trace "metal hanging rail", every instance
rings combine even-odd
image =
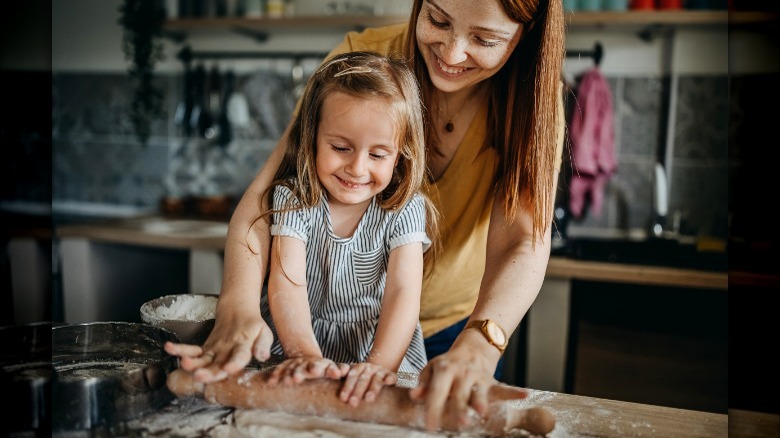
[[[196,59],[212,59],[216,60],[223,59],[292,59],[315,58],[325,58],[328,52],[308,52],[304,51],[298,52],[293,52],[253,51],[194,51],[188,46],[186,46],[177,53],[177,58],[186,64]]]
[[[299,52],[249,51],[193,51],[189,46],[185,46],[177,53],[177,58],[183,62],[188,63],[195,59],[290,59],[319,58],[323,59],[327,56],[328,52],[313,52],[303,51]],[[566,50],[566,58],[575,58],[588,57],[593,58],[595,63],[599,65],[604,53],[602,43],[596,42],[592,50]]]
[[[604,53],[602,44],[599,41],[595,42],[592,50],[566,50],[566,58],[575,58],[588,57],[593,58],[594,62],[597,66],[601,64],[600,63]]]

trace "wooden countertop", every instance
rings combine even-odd
[[[84,238],[100,242],[187,249],[198,249],[220,251],[224,249],[228,221],[204,221],[166,218],[161,216],[150,216],[138,218],[80,224],[61,225],[55,228],[56,235],[60,238]],[[728,273],[654,266],[637,265],[580,260],[557,256],[552,256],[547,267],[547,277],[568,280],[581,280],[602,281],[665,286],[707,288],[728,290]]]
[[[149,216],[130,219],[112,220],[75,224],[62,225],[55,227],[55,233],[58,238],[83,238],[99,242],[183,249],[200,249],[220,251],[224,249],[227,230],[227,221],[180,219],[176,219],[159,216]]]
[[[777,430],[777,415],[739,412],[739,421],[726,414],[687,410],[552,392],[529,390],[529,398],[508,402],[513,408],[543,407],[556,417],[556,426],[547,438],[582,437],[616,437],[710,438],[727,437],[738,430],[751,432],[753,437],[774,437]],[[381,436],[414,436],[430,438],[453,436],[445,433],[429,433],[407,427],[339,420],[331,417],[319,417],[254,410],[227,408],[223,406],[207,404],[201,397],[186,397],[158,412],[129,423],[136,430],[149,430],[186,431],[186,435],[205,435],[240,431],[263,430],[270,434],[282,436],[308,436],[314,430],[326,431],[336,437]],[[509,432],[508,437],[527,437],[526,432],[517,430]],[[482,436],[464,432],[456,435],[465,438]],[[192,410],[197,412],[198,420],[194,422]]]
[[[637,284],[665,286],[705,288],[728,290],[728,272],[717,272],[656,266],[638,265],[603,262],[581,260],[552,256],[548,264],[546,276],[554,278],[614,282]]]
[[[556,427],[550,436],[571,437],[663,437],[667,438],[684,437],[728,437],[728,416],[724,414],[688,410],[559,393],[539,391],[532,391],[526,400],[514,403],[521,407],[541,406],[549,410],[556,418]]]

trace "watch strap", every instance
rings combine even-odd
[[[464,330],[472,328],[476,328],[480,330],[480,331],[489,343],[495,347],[503,354],[508,344],[508,338],[504,329],[499,325],[493,321],[489,319],[485,319],[483,320],[471,320],[465,325]],[[487,327],[489,323],[491,323],[502,332],[504,339],[504,343],[500,344],[495,341],[488,332]]]

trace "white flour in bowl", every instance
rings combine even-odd
[[[218,297],[209,295],[201,295],[183,294],[163,297],[150,301],[144,304],[141,309],[142,319],[146,322],[152,324],[159,324],[165,321],[192,321],[197,322],[204,321],[215,318],[215,311]]]

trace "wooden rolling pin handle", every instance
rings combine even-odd
[[[248,371],[221,381],[207,384],[196,382],[191,373],[178,369],[169,374],[166,386],[177,396],[191,396],[202,395],[208,402],[238,408],[261,409],[307,415],[321,416],[381,424],[389,424],[424,429],[425,406],[410,399],[407,389],[396,387],[385,387],[369,408],[348,405],[339,399],[338,394],[341,382],[327,379],[312,380],[293,386],[282,384],[271,385],[267,383],[268,373],[257,371]],[[444,415],[442,429],[448,431],[459,431],[468,430],[502,436],[516,429],[522,429],[534,435],[545,435],[551,432],[555,425],[555,418],[543,408],[516,409],[501,400],[492,400],[487,417],[483,422],[475,413],[473,423],[462,427],[453,415]]]
[[[499,431],[499,430],[505,434],[516,429],[522,429],[533,435],[545,436],[551,432],[555,426],[555,417],[548,411],[540,407],[534,407],[525,409],[518,409],[506,408],[506,423],[504,427],[500,429],[496,427],[486,426],[486,430]]]

